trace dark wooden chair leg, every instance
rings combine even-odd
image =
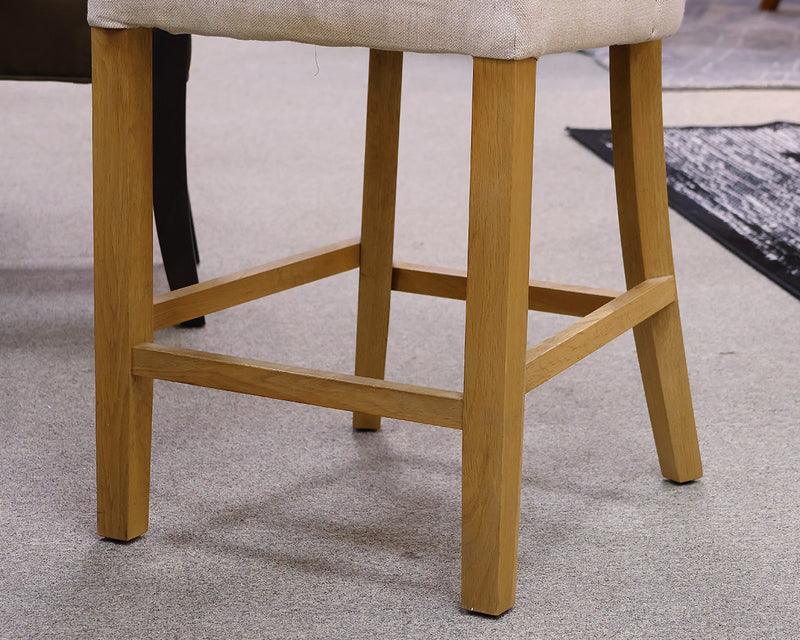
[[[198,282],[197,268],[198,252],[189,196],[186,163],[186,93],[191,43],[189,35],[174,35],[155,29],[153,33],[153,137],[154,211],[157,233],[170,289],[178,289]],[[181,323],[185,327],[199,327],[205,324],[204,316]]]

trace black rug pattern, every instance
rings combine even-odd
[[[665,128],[665,143],[669,204],[673,209],[796,297],[800,298],[800,125],[782,122],[754,126]],[[607,130],[569,128],[568,134],[609,163],[613,164],[611,132]]]

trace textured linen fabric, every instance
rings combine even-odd
[[[517,59],[616,44],[627,44],[665,38],[677,31],[683,14],[684,0],[89,0],[88,16],[91,26],[110,28],[156,27],[175,33],[225,36],[253,40],[288,40],[332,46],[360,46],[392,50],[459,53],[488,58]]]

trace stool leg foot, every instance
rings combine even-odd
[[[508,61],[476,59],[474,65],[470,205],[465,347],[464,404],[462,444],[462,605],[465,609],[497,616],[513,606],[515,600],[525,386],[524,381],[527,321],[527,286],[529,274],[533,124],[536,60]]]
[[[662,474],[672,481],[682,483],[702,477],[702,468],[697,437],[683,343],[678,305],[674,303],[634,329],[635,340],[648,407]]]
[[[152,311],[152,120],[151,31],[143,29],[119,30],[92,29],[93,68],[94,255],[96,407],[98,528],[100,535],[120,540],[131,540],[147,531],[152,400],[152,380],[131,376],[131,347],[138,343],[153,341]]]
[[[402,52],[371,50],[370,54],[363,200],[355,371],[355,375],[381,379],[384,377],[389,321],[392,274],[392,264],[402,68]],[[362,430],[376,430],[380,428],[381,417],[357,412],[353,414],[353,427]]]
[[[655,41],[634,45],[611,47],[611,105],[615,172],[621,237],[627,284],[629,288],[648,278],[674,275],[668,213],[661,102],[661,42]],[[676,482],[686,482],[701,477],[702,470],[691,398],[678,305],[677,301],[634,329],[638,355],[657,450],[663,475]]]

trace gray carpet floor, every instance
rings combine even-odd
[[[800,5],[793,0],[783,0],[775,12],[759,10],[759,0],[686,0],[685,15],[679,32],[664,43],[664,87],[669,89],[748,88],[800,88]],[[600,64],[608,66],[607,49],[594,49],[589,52]]]
[[[688,486],[674,486],[660,477],[630,334],[624,336],[527,397],[517,606],[499,620],[471,615],[459,610],[460,435],[455,431],[388,420],[380,433],[353,434],[346,413],[156,382],[150,532],[129,545],[104,541],[95,535],[93,415],[90,87],[58,84],[0,82],[0,496],[0,634],[2,638],[677,638],[800,638],[800,392],[800,304],[689,223],[672,216],[678,280],[705,477]],[[196,39],[189,99],[189,171],[204,277],[210,277],[358,234],[367,57],[364,51]],[[536,278],[607,287],[622,287],[611,169],[565,135],[564,127],[608,127],[607,74],[587,58],[573,53],[540,62],[531,269]],[[406,57],[396,251],[399,260],[460,267],[465,263],[471,62],[462,56]],[[204,330],[163,330],[164,342],[320,368],[351,370],[357,279],[350,273],[211,316]],[[395,293],[387,377],[457,389],[461,383],[463,304]],[[669,125],[742,124],[800,118],[800,92],[674,92],[665,97],[665,119]],[[530,314],[530,343],[565,325],[564,318]],[[157,287],[165,290],[163,268],[156,262]]]

